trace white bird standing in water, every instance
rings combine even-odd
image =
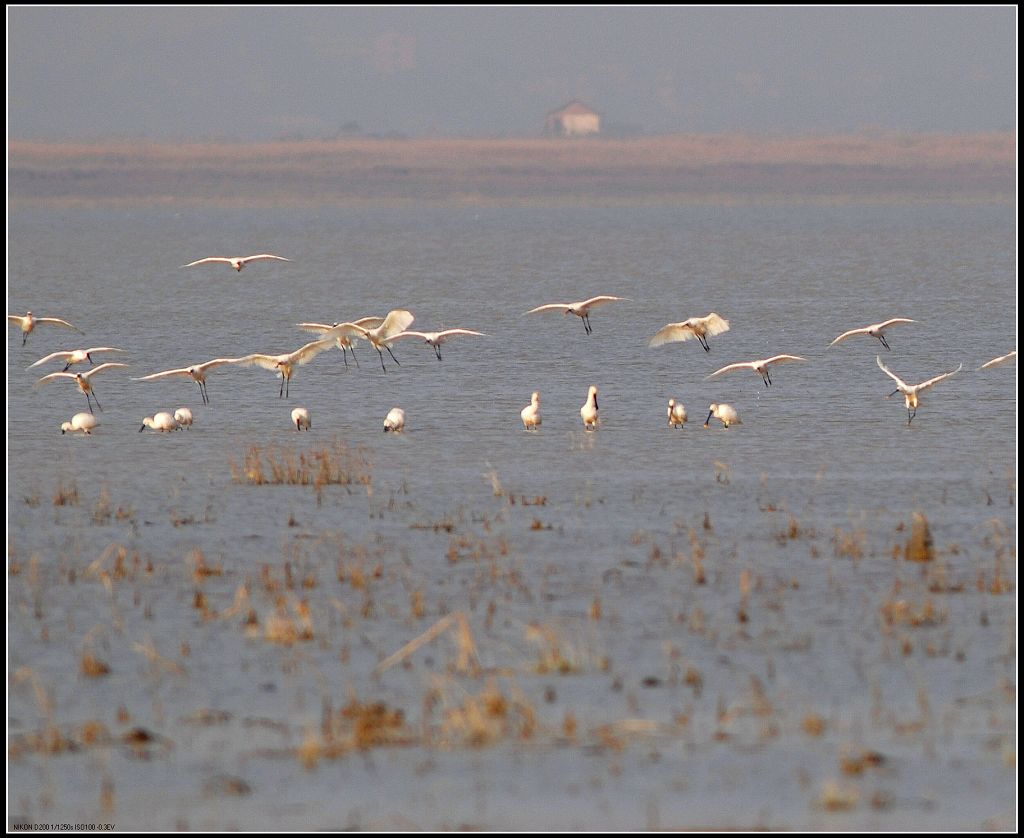
[[[730,364],[706,376],[706,380],[727,372],[743,369],[749,369],[760,374],[766,386],[771,386],[772,382],[769,371],[769,366],[778,363],[804,361],[808,359],[798,356],[785,354],[781,354],[766,359]]]
[[[669,400],[667,413],[668,419],[668,426],[676,428],[683,428],[687,419],[687,412],[682,402],[678,402],[673,398]]]
[[[398,433],[403,431],[405,424],[405,413],[402,408],[396,407],[390,410],[385,419],[383,428],[384,432],[392,431]]]
[[[198,384],[204,404],[209,404],[209,400],[206,385],[207,374],[214,369],[223,365],[239,364],[243,358],[219,358],[184,368],[167,370],[131,380],[138,381],[151,381],[171,377],[189,377]]]
[[[173,416],[168,412],[158,412],[152,417],[144,417],[142,425],[139,430],[140,433],[147,427],[159,432],[170,432],[178,429],[178,424]]]
[[[706,352],[710,351],[706,335],[715,335],[728,331],[730,327],[729,322],[716,313],[713,312],[703,317],[693,317],[677,323],[670,323],[660,328],[649,341],[649,347],[656,347],[672,342],[684,341],[694,338],[698,340]]]
[[[205,263],[210,263],[219,262],[228,264],[239,273],[249,262],[260,260],[269,260],[292,261],[289,259],[271,254],[257,254],[245,257],[208,257],[200,259],[180,267],[185,268]]]
[[[69,432],[80,432],[86,435],[90,435],[92,430],[96,428],[100,423],[92,413],[79,413],[74,415],[70,421],[62,423],[61,428],[62,435]]]
[[[9,323],[17,323],[23,332],[23,340],[22,345],[24,346],[27,340],[28,335],[32,332],[36,325],[47,324],[71,329],[81,334],[85,334],[79,329],[63,319],[51,317],[35,317],[30,310],[24,316],[8,314]]]
[[[370,342],[378,352],[381,362],[382,368],[386,373],[386,368],[384,364],[382,350],[386,349],[396,364],[400,364],[391,351],[389,344],[395,336],[404,331],[411,325],[415,318],[413,314],[406,310],[393,310],[388,312],[382,323],[374,328],[367,328],[355,323],[341,323],[324,333],[325,337],[333,339],[340,335],[348,337],[363,338]]]
[[[521,418],[526,430],[537,430],[541,425],[540,402],[540,392],[534,391],[531,397],[531,404],[525,407],[521,412]]]
[[[454,328],[436,332],[402,331],[389,339],[393,341],[411,337],[419,338],[434,348],[435,354],[438,361],[442,360],[440,346],[449,338],[456,335],[465,335],[486,336],[482,332],[460,328]]]
[[[239,365],[250,366],[258,366],[279,373],[282,379],[279,397],[288,397],[290,381],[296,367],[308,363],[319,354],[335,345],[334,338],[312,341],[290,353],[275,355],[270,355],[254,353],[236,360]]]
[[[126,350],[110,347],[94,347],[86,349],[79,349],[67,351],[60,351],[52,353],[42,358],[29,366],[28,369],[36,367],[54,359],[58,359],[66,362],[62,371],[67,371],[70,366],[87,361],[92,365],[94,363],[91,356],[93,353],[106,352],[123,352]]]
[[[311,419],[309,411],[306,408],[298,407],[291,411],[291,419],[297,430],[300,431],[304,429],[308,431],[311,429]]]
[[[939,375],[919,384],[909,385],[884,365],[879,356],[876,356],[876,362],[881,370],[896,382],[897,388],[885,398],[890,398],[898,392],[903,393],[908,414],[908,427],[916,414],[916,410],[919,404],[919,393],[956,374],[962,369],[962,362],[956,370]]]
[[[591,309],[615,301],[628,300],[619,296],[599,295],[583,301],[568,303],[561,303],[545,304],[530,310],[525,314],[549,311],[560,311],[564,314],[574,314],[580,317],[582,321],[587,334],[592,334],[592,328],[590,324],[589,313]]]
[[[982,365],[979,369],[979,371],[1002,364],[1003,363],[1013,360],[1016,356],[1016,350],[1012,350],[1007,354],[994,358]]]
[[[597,401],[598,389],[595,385],[590,385],[588,392],[587,400],[580,410],[581,417],[586,430],[596,429],[598,422],[598,403]]]
[[[109,369],[126,367],[129,365],[122,363],[105,363],[94,367],[83,373],[57,372],[47,375],[38,380],[35,386],[62,378],[74,380],[80,390],[86,395],[90,413],[92,413],[92,399],[96,400],[97,407],[103,411],[90,381],[91,377]]]
[[[343,359],[347,368],[348,366],[347,355],[350,351],[358,368],[359,364],[354,352],[354,338],[347,335],[335,334],[336,345],[343,351]],[[318,333],[322,335],[335,329],[347,321],[341,321],[331,324],[327,324],[308,322],[297,324],[298,328],[308,332]],[[359,326],[366,329],[372,329],[381,325],[385,318],[373,316],[368,316],[351,322],[352,325]]]
[[[897,317],[875,324],[850,330],[841,334],[832,341],[829,345],[830,347],[843,340],[849,337],[862,334],[868,335],[879,340],[886,349],[891,350],[887,342],[883,330],[891,326],[906,323],[912,323],[917,321],[906,318]]]
[[[191,411],[188,407],[180,407],[174,411],[173,417],[180,428],[183,429],[189,430],[193,422],[193,415]]]
[[[708,428],[711,417],[713,416],[721,421],[725,429],[734,424],[742,424],[738,412],[730,405],[726,404],[712,403],[709,407],[709,413],[703,428]]]

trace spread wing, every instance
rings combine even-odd
[[[921,390],[927,389],[959,372],[962,368],[963,364],[961,363],[957,369],[934,377],[918,385],[916,389]]]
[[[334,338],[313,341],[307,344],[290,354],[289,359],[292,364],[303,365],[307,363],[322,352],[330,348],[334,347]]]
[[[900,389],[905,391],[911,389],[903,380],[885,366],[880,357],[876,355],[876,360],[877,364],[882,371],[895,381],[897,385]]]
[[[426,341],[434,340],[438,337],[438,333],[426,333],[415,331],[403,331],[390,337],[388,341],[394,341],[406,338],[419,338]]]
[[[64,360],[74,356],[74,351],[59,351],[50,354],[40,359],[28,367],[28,369],[44,364],[49,361],[56,359]]]
[[[82,373],[82,377],[87,379],[104,371],[116,368],[127,368],[129,364],[109,362],[95,366],[86,372]]]
[[[874,328],[879,329],[884,329],[890,326],[905,323],[912,323],[917,321],[906,318],[892,318],[876,325]]]
[[[382,340],[387,339],[404,331],[411,325],[415,318],[413,314],[406,310],[391,310],[386,316],[382,324],[377,329],[378,338]]]
[[[258,366],[273,371],[278,371],[280,361],[288,357],[286,356],[278,356],[255,353],[237,359],[238,365],[251,366]]]
[[[663,345],[667,343],[685,341],[696,337],[696,333],[688,321],[681,322],[668,324],[659,329],[649,341],[649,347],[655,347]]]
[[[741,362],[725,366],[706,376],[705,380],[709,379],[728,372],[743,369],[754,369],[754,362]]]
[[[1013,350],[1005,355],[997,357],[983,364],[979,369],[981,370],[998,365],[1013,359],[1016,357],[1016,350]]]
[[[781,354],[764,360],[761,362],[766,365],[771,364],[801,361],[805,361],[808,359],[798,356],[785,354]]]
[[[232,259],[228,257],[206,257],[181,266],[182,267],[190,267],[204,263],[219,262],[230,264],[232,264]]]
[[[478,331],[461,328],[452,328],[434,334],[435,339],[444,339],[451,336],[458,335],[486,336],[484,334]]]
[[[239,261],[243,264],[253,261],[270,259],[284,261],[293,261],[289,259],[271,254],[257,254],[241,258]]]
[[[596,296],[576,304],[574,307],[581,309],[588,309],[609,303],[609,302],[625,300],[627,298],[622,298],[617,296],[601,295],[600,296]]]
[[[238,358],[218,358],[196,365],[201,372],[205,372],[227,364],[236,364],[242,359]]]
[[[75,373],[65,372],[56,372],[47,375],[39,379],[34,386],[38,386],[42,384],[57,380],[57,379],[62,378],[76,379],[77,375]]]
[[[547,304],[539,306],[526,312],[527,313],[534,313],[548,311],[555,311],[568,312],[573,306],[573,304],[553,303],[555,304]]]
[[[37,323],[45,323],[60,326],[60,327],[72,329],[80,334],[85,334],[79,329],[63,319],[50,317],[37,317],[35,319]]]
[[[19,324],[19,326],[23,326],[25,322],[26,318],[22,316],[8,314],[8,318],[9,322]]]
[[[173,377],[192,377],[188,368],[180,368],[163,371],[142,377],[131,379],[134,381],[150,381]]]
[[[829,347],[847,338],[855,335],[866,334],[873,328],[869,326],[860,328],[852,329],[837,336],[829,345]]]

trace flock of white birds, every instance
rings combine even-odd
[[[415,315],[399,308],[381,317],[373,316],[332,324],[304,322],[297,327],[320,336],[291,353],[272,355],[255,353],[235,358],[218,358],[186,367],[160,371],[132,381],[155,381],[170,378],[190,378],[198,385],[203,404],[210,404],[206,382],[209,372],[225,366],[258,366],[274,372],[281,378],[279,397],[288,398],[290,382],[298,366],[306,365],[325,350],[335,347],[341,349],[347,367],[349,351],[358,366],[354,350],[355,341],[365,340],[377,351],[385,373],[384,350],[397,363],[390,344],[413,337],[433,347],[437,360],[441,361],[441,345],[454,336],[487,336],[481,332],[460,327],[433,332],[410,331]],[[93,400],[102,412],[91,379],[99,373],[129,366],[118,362],[93,363],[93,355],[126,351],[115,347],[103,346],[53,352],[30,365],[30,369],[55,361],[64,363],[63,370],[40,377],[37,386],[63,378],[74,382],[87,399],[89,413],[79,413],[61,425],[61,431],[89,434],[99,425],[93,411]],[[664,325],[649,341],[650,348],[695,338],[706,352],[711,351],[707,338],[730,330],[729,322],[715,312]],[[902,392],[910,424],[915,416],[922,392],[960,372],[963,365],[917,384],[907,384],[876,356],[877,366],[897,384],[887,398]],[[557,312],[579,316],[587,334],[591,334],[590,311],[608,303],[628,300],[619,296],[601,295],[577,302],[544,304],[525,313]],[[709,374],[705,380],[738,370],[750,370],[760,375],[766,387],[772,385],[770,367],[777,364],[808,361],[798,355],[780,354],[767,358],[729,364]],[[148,427],[160,433],[190,428],[194,416],[186,406],[171,412],[159,412],[143,420],[140,432]],[[873,337],[890,351],[885,331],[896,325],[916,322],[911,319],[898,317],[841,333],[828,346],[858,335]],[[69,322],[57,317],[37,317],[30,311],[23,315],[8,315],[8,321],[22,329],[22,347],[37,325],[51,325],[83,333]],[[187,268],[202,264],[226,263],[239,272],[250,262],[264,260],[292,261],[266,252],[246,257],[206,257],[181,266]],[[598,387],[591,385],[580,413],[585,430],[594,430],[599,426]],[[737,410],[729,404],[711,403],[704,428],[714,416],[725,427],[742,424]],[[524,429],[534,431],[541,427],[540,392],[532,392],[531,401],[520,413]],[[688,413],[683,403],[673,398],[668,401],[668,426],[684,428]],[[401,432],[405,426],[405,411],[395,406],[384,419],[384,431]],[[305,407],[292,410],[291,422],[299,431],[311,429],[311,415]],[[1016,349],[982,364],[980,371],[1016,359]],[[68,372],[71,366],[87,362],[92,367],[85,372]]]

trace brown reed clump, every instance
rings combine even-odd
[[[467,695],[461,703],[445,711],[439,742],[448,746],[467,745],[471,747],[483,747],[508,739],[523,741],[531,739],[537,731],[538,723],[535,709],[517,689],[511,696],[507,696],[492,677],[478,695]]]
[[[372,479],[371,466],[368,453],[362,448],[351,448],[338,438],[321,446],[297,453],[291,446],[273,445],[264,446],[252,445],[246,451],[240,468],[233,458],[228,460],[233,481],[253,485],[309,485],[319,490],[326,485],[369,485]]]
[[[79,495],[76,482],[72,479],[66,482],[62,479],[54,493],[52,500],[54,506],[78,505],[79,500]]]
[[[907,561],[924,562],[932,561],[935,556],[934,544],[927,519],[922,512],[914,512],[910,537],[906,543],[904,551],[904,557]]]

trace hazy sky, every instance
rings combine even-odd
[[[1008,129],[1016,127],[1016,7],[479,7],[8,7],[8,137],[14,139],[84,139],[126,137],[171,140],[198,138],[258,140],[289,136],[329,137],[340,131],[415,136],[538,136],[546,112],[577,98],[599,110],[607,126],[653,133],[746,131],[751,133],[798,134],[869,129],[960,132]]]

